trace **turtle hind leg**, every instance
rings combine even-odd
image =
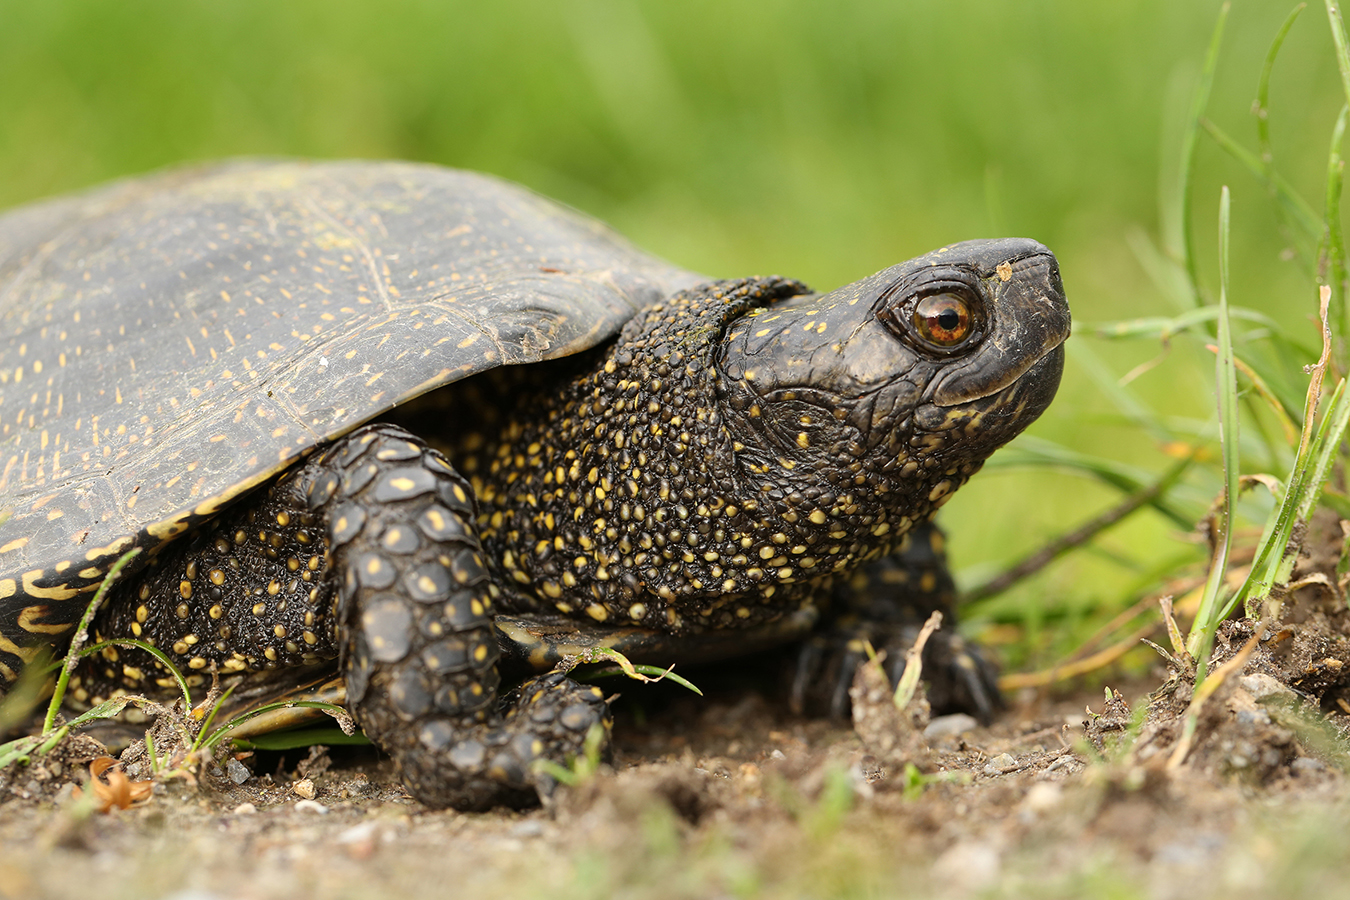
[[[351,712],[372,740],[393,757],[410,792],[428,805],[473,809],[500,803],[520,805],[550,791],[555,783],[536,763],[543,758],[562,763],[582,752],[588,732],[596,726],[608,731],[610,716],[602,692],[553,673],[523,683],[513,708],[500,710],[497,639],[493,625],[490,577],[482,556],[469,485],[439,453],[394,425],[375,425],[356,431],[305,467],[294,480],[309,509],[325,511],[333,576],[338,586],[337,617]]]
[[[849,689],[858,666],[866,660],[866,644],[886,653],[885,667],[892,684],[897,683],[905,664],[906,655],[927,618],[935,611],[943,612],[943,627],[931,635],[924,649],[922,675],[934,713],[966,712],[987,723],[1004,705],[997,686],[997,669],[978,647],[964,640],[955,630],[955,586],[948,570],[942,532],[932,522],[916,527],[903,549],[859,569],[851,579],[836,586],[831,608],[836,618],[800,646],[792,675],[790,701],[795,710],[843,717],[849,713]]]

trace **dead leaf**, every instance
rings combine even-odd
[[[120,768],[120,763],[112,757],[105,756],[92,760],[89,765],[91,778],[89,784],[92,788],[99,812],[109,812],[112,808],[126,809],[151,798],[154,784],[149,780],[132,782]],[[84,793],[77,785],[72,793],[78,800]]]

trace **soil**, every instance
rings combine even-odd
[[[403,793],[389,765],[368,748],[315,748],[179,766],[176,777],[141,786],[143,761],[94,790],[88,763],[100,751],[87,740],[69,740],[48,758],[6,772],[0,786],[0,896],[7,898],[247,898],[435,896],[606,897],[1200,897],[1319,896],[1343,892],[1350,870],[1342,836],[1350,822],[1345,773],[1350,766],[1343,724],[1350,709],[1350,624],[1335,573],[1336,556],[1311,552],[1294,578],[1323,575],[1281,599],[1278,618],[1229,621],[1221,630],[1202,703],[1195,703],[1195,673],[1188,664],[1159,665],[1156,676],[1105,690],[1102,678],[1084,694],[1024,693],[988,728],[962,715],[930,719],[921,700],[898,712],[883,689],[861,676],[854,684],[854,723],[794,718],[771,684],[744,673],[694,677],[709,693],[701,699],[666,687],[626,689],[617,710],[614,761],[560,792],[543,808],[470,814],[426,809]],[[1340,522],[1315,522],[1309,545],[1340,546]]]

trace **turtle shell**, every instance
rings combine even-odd
[[[184,532],[319,446],[417,395],[498,365],[527,363],[581,351],[614,334],[637,310],[704,278],[641,252],[599,223],[509,183],[478,174],[407,163],[247,161],[164,172],[13,210],[0,218],[0,509],[9,515],[0,527],[0,675],[10,681],[42,646],[59,642],[70,629],[111,564],[131,547],[152,548]]]

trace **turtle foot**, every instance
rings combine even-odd
[[[867,659],[868,644],[877,652],[885,651],[884,666],[891,685],[897,684],[905,666],[906,654],[919,634],[919,626],[880,626],[859,624],[848,628],[840,626],[805,641],[797,654],[791,680],[790,702],[795,712],[843,718],[850,714],[849,690],[857,670]],[[1004,707],[997,685],[997,669],[978,648],[953,632],[937,631],[929,637],[922,655],[922,678],[933,713],[967,712],[986,724]]]
[[[418,800],[430,806],[474,810],[500,805],[525,806],[550,798],[558,784],[558,765],[565,768],[589,752],[607,755],[612,720],[602,691],[555,672],[527,680],[517,690],[515,704],[498,720],[479,723],[456,722],[446,718],[430,718],[415,727],[415,739],[395,754],[406,787]]]

